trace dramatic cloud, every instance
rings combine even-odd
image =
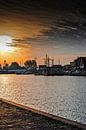
[[[83,0],[16,0],[18,1],[10,0],[4,0],[0,1],[0,34],[3,35],[9,35],[13,37],[13,43],[7,45],[10,46],[14,46],[23,49],[24,47],[24,50],[31,47],[33,55],[35,55],[39,56],[48,52],[50,55],[67,54],[79,54],[79,55],[85,52],[86,50],[86,2]]]

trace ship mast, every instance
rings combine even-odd
[[[48,68],[51,64],[52,67],[54,64],[54,58],[52,56],[52,59],[50,58],[49,57],[46,53],[46,58],[44,59],[44,63]]]

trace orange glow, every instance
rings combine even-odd
[[[0,52],[4,54],[6,51],[6,53],[11,52],[12,52],[16,49],[13,47],[7,45],[12,43],[12,38],[9,36],[1,35],[0,38]]]
[[[7,47],[6,50],[2,51],[4,50],[0,51],[0,62],[2,65],[5,59],[7,63],[10,64],[12,64],[10,63],[14,61],[19,62],[17,63],[24,65],[22,64],[26,61],[25,60],[34,58],[34,57],[31,50],[32,50],[31,47],[23,48],[24,47],[19,48],[21,47],[15,47],[11,48],[11,50],[7,50]],[[12,51],[12,49],[13,49],[13,50]]]
[[[44,30],[49,29],[49,25],[48,28],[46,23],[44,27],[43,25],[39,23],[39,19],[38,21],[34,20],[34,18],[30,18],[33,20],[21,19],[21,17],[18,18],[14,17],[8,17],[6,18],[0,18],[2,19],[6,19],[6,22],[0,21],[0,35],[1,39],[0,44],[0,63],[3,64],[3,61],[6,60],[9,64],[13,61],[17,61],[19,63],[23,63],[25,60],[30,59],[34,59],[34,57],[37,57],[37,60],[39,64],[43,64],[44,62],[44,60],[43,60],[47,52],[49,52],[52,58],[52,55],[55,59],[55,63],[58,64],[58,59],[60,59],[61,64],[66,64],[68,63],[80,55],[81,56],[82,56],[86,55],[86,54],[78,54],[72,55],[74,54],[67,55],[61,54],[63,55],[58,54],[58,47],[57,50],[57,54],[53,55],[54,49],[52,50],[51,43],[49,47],[47,44],[47,42],[45,43],[41,42],[39,47],[39,44],[32,41],[31,45],[29,42],[28,44],[24,43],[24,40],[22,44],[22,39],[26,39],[30,38],[34,39],[37,36]],[[13,43],[12,39],[20,39],[20,42],[15,44],[16,43]],[[28,41],[30,42],[29,39]],[[52,20],[51,21],[52,23]],[[42,44],[42,47],[41,45]],[[44,45],[46,46],[43,46]]]
[[[33,20],[33,23],[32,21],[28,21],[28,22],[27,24],[27,20],[24,19],[23,21],[20,17],[19,20],[17,17],[17,20],[14,16],[14,18],[11,17],[9,21],[9,18],[7,18],[7,22],[4,22],[6,23],[0,21],[0,36],[7,36],[9,35],[11,39],[9,40],[15,39],[19,39],[32,37],[32,38],[38,35],[44,27],[36,23],[37,22]],[[1,42],[0,47],[0,62],[2,65],[4,60],[8,61],[7,62],[7,63],[11,63],[13,61],[17,61],[18,63],[23,62],[28,59],[33,59],[35,57],[34,52],[34,45],[33,47],[28,45],[24,44],[24,48],[22,44],[23,43],[18,43],[17,46],[13,45],[13,43],[12,43],[13,41],[8,41],[10,40],[6,41],[5,41],[3,45]],[[11,43],[12,46],[9,45],[9,47],[7,43]]]

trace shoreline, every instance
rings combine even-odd
[[[38,76],[42,76],[46,77],[47,75],[47,77],[54,76],[52,77],[56,76],[60,76],[64,77],[62,76],[66,77],[64,76],[73,77],[71,76],[77,77],[75,76],[80,77],[86,77],[86,74],[62,74],[50,75],[37,74],[23,74],[19,73],[21,74],[11,73],[0,73],[0,75],[31,75]]]
[[[86,124],[82,124],[75,121],[74,121],[64,118],[57,116],[44,112],[28,107],[11,101],[9,101],[5,99],[0,98],[0,118],[2,118],[4,122],[5,119],[5,122],[1,123],[2,122],[0,119],[0,128],[2,128],[3,125],[3,129],[4,128],[15,128],[15,126],[17,130],[17,126],[19,130],[21,126],[21,130],[22,130],[24,126],[25,128],[25,130],[28,128],[29,129],[30,129],[29,127],[33,128],[35,125],[35,129],[33,130],[39,130],[37,129],[42,130],[40,129],[47,130],[62,130],[60,129],[69,130],[86,130]],[[10,120],[14,120],[13,123],[8,121]],[[18,115],[19,113],[20,117],[16,115]],[[26,122],[31,121],[28,123]],[[16,117],[14,116],[15,114],[16,116]],[[18,125],[15,124],[17,123]],[[22,125],[23,122],[23,127]],[[38,127],[40,126],[41,128]],[[5,110],[5,114],[4,112]],[[10,117],[9,115],[10,113]],[[36,125],[35,123],[36,121]],[[2,124],[3,124],[2,126],[1,125]],[[13,118],[14,117],[16,118]],[[34,125],[31,125],[32,124]],[[27,125],[27,128],[26,127]]]

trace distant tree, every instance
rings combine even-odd
[[[4,61],[3,70],[8,70],[9,68],[9,63],[8,65],[5,59]]]
[[[2,69],[2,65],[0,63],[0,71]]]
[[[25,66],[21,66],[21,69],[26,69]]]
[[[24,64],[26,68],[36,68],[37,67],[37,63],[36,60],[27,60]]]
[[[9,65],[9,69],[16,70],[17,69],[21,69],[21,66],[16,62],[12,62],[10,66]]]
[[[36,60],[32,60],[32,66],[33,68],[37,68],[37,64]]]
[[[24,64],[26,68],[30,68],[31,66],[31,60],[27,60],[27,62],[26,60]]]

